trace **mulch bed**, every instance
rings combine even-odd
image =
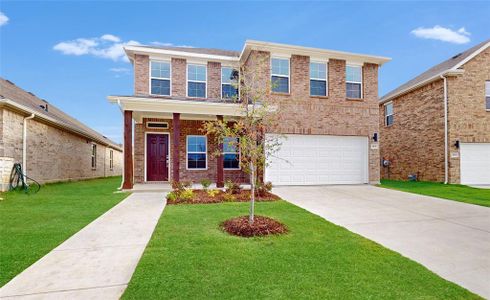
[[[193,198],[189,200],[177,199],[173,201],[167,200],[167,204],[208,204],[212,203],[235,202],[246,202],[250,201],[250,190],[242,190],[237,194],[233,194],[233,200],[226,199],[226,193],[220,190],[214,197],[211,197],[206,191],[202,190],[193,190],[194,196]],[[281,199],[276,195],[268,192],[261,196],[256,196],[255,200],[259,202],[272,201],[276,201]]]
[[[284,234],[288,232],[287,227],[283,224],[271,218],[262,216],[255,216],[253,224],[249,224],[249,216],[241,216],[224,221],[221,225],[222,229],[228,233],[233,235],[244,237],[266,236],[271,235]]]

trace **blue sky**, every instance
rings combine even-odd
[[[0,75],[42,98],[46,99],[86,124],[117,141],[121,141],[121,115],[117,107],[109,104],[105,96],[113,94],[133,94],[132,66],[121,57],[120,45],[131,41],[146,44],[156,43],[241,50],[245,39],[252,39],[386,56],[394,59],[380,69],[380,96],[435,64],[452,56],[490,37],[490,2],[484,2],[279,2],[275,1],[267,2],[205,2],[137,2],[121,1],[91,2],[58,1],[16,2],[3,0],[0,4],[0,63]]]

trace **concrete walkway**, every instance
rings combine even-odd
[[[490,208],[402,192],[364,185],[365,186],[327,186],[305,187],[284,187],[274,188],[273,192],[285,199],[303,208],[351,231],[362,235],[422,264],[442,277],[458,284],[477,294],[490,299]]]
[[[0,298],[29,299],[118,299],[122,295],[153,232],[165,205],[164,193],[134,193],[100,217],[81,230],[24,271],[0,289]]]

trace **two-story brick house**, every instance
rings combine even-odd
[[[134,67],[134,95],[108,97],[109,101],[119,105],[124,115],[124,188],[129,189],[136,183],[188,180],[197,181],[206,178],[217,182],[220,187],[227,178],[246,182],[248,177],[239,168],[239,149],[223,149],[223,155],[217,157],[211,154],[219,148],[199,130],[205,120],[214,120],[226,117],[240,117],[239,104],[226,100],[238,93],[230,81],[232,71],[245,67],[254,73],[253,80],[264,83],[274,82],[269,92],[279,99],[283,122],[277,129],[269,130],[266,134],[283,134],[287,137],[276,156],[286,160],[270,158],[271,164],[265,170],[264,179],[278,185],[342,184],[379,183],[379,153],[377,141],[378,127],[378,68],[390,59],[383,57],[256,41],[246,41],[242,52],[197,48],[126,46],[125,50]],[[133,142],[133,120],[134,124],[134,147]]]
[[[419,180],[453,183],[484,185],[490,184],[490,40],[487,40],[435,66],[385,95],[380,101],[380,134],[381,156],[392,162],[381,171],[382,177],[386,178],[406,180],[410,174],[417,175]]]

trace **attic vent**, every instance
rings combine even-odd
[[[40,108],[47,112],[48,112],[48,103],[44,104],[46,105],[39,105]]]
[[[36,96],[31,92],[26,92],[29,94],[33,96]]]
[[[168,122],[150,122],[146,124],[147,129],[148,128],[159,129],[168,129],[169,127]]]
[[[454,59],[455,59],[462,55],[462,53],[458,53],[460,54],[456,54],[456,55],[451,58]]]

